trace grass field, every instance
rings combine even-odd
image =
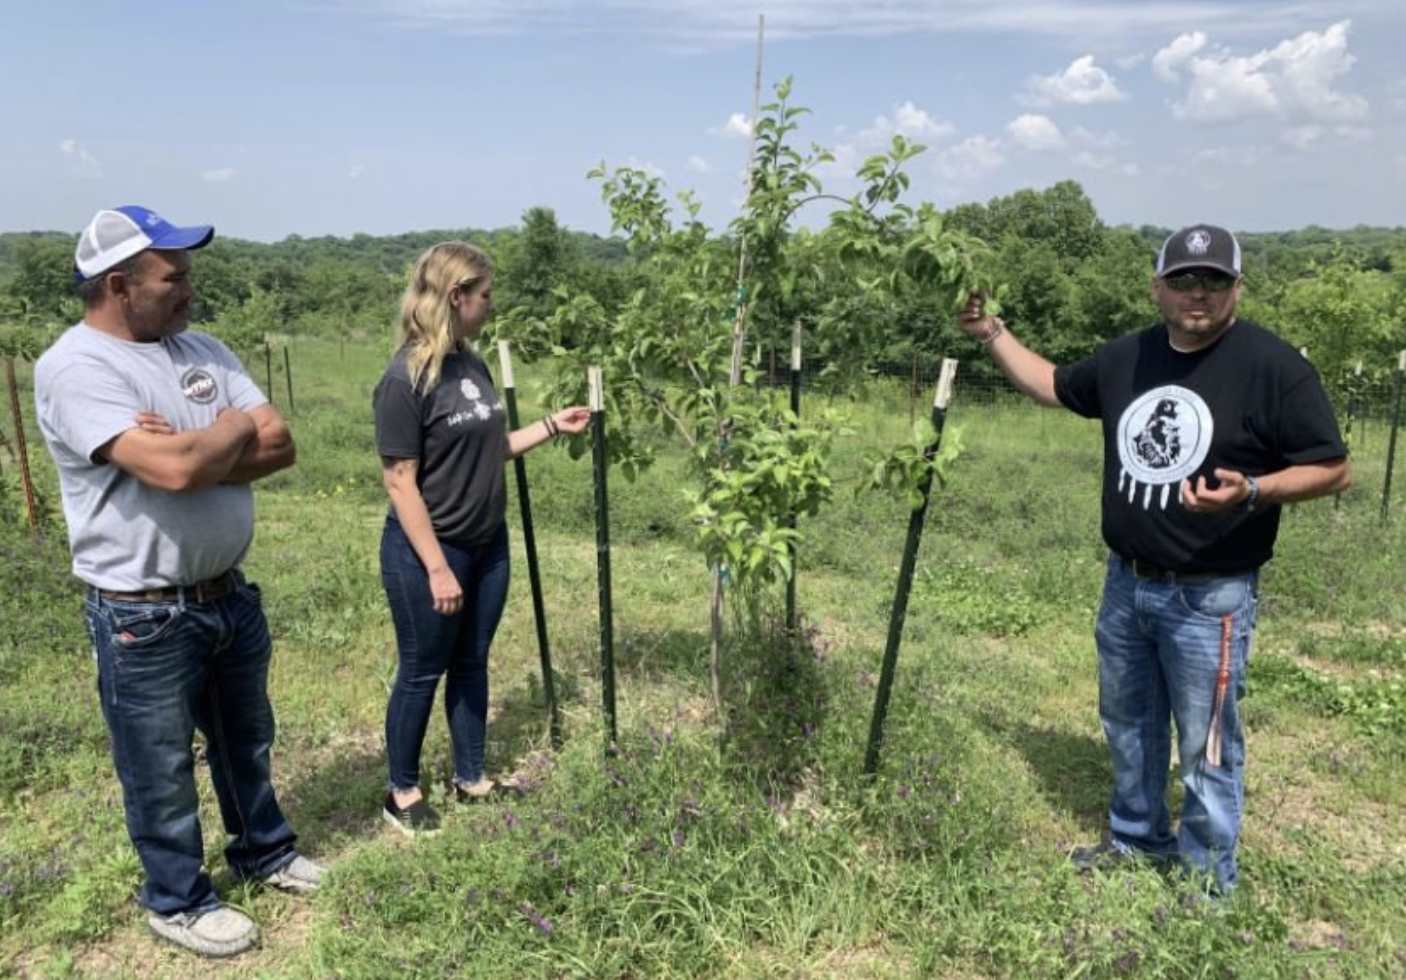
[[[545,448],[528,459],[566,745],[550,753],[515,500],[513,596],[493,655],[489,769],[522,776],[534,789],[520,800],[447,810],[446,834],[409,843],[381,823],[383,710],[395,660],[375,555],[385,503],[371,441],[370,397],[385,345],[295,342],[297,466],[260,484],[257,537],[246,570],[262,585],[275,638],[276,784],[305,851],[335,868],[330,884],[311,902],[234,886],[223,866],[218,817],[203,777],[205,839],[218,888],[262,925],[263,945],[229,964],[209,964],[150,938],[133,897],[141,872],[124,831],[74,582],[68,576],[51,470],[31,426],[31,456],[52,515],[48,540],[30,544],[7,457],[0,549],[0,975],[41,978],[333,977],[598,978],[1392,977],[1406,975],[1406,517],[1399,489],[1391,525],[1378,521],[1387,431],[1378,423],[1354,432],[1358,483],[1342,499],[1292,507],[1264,583],[1245,711],[1250,755],[1241,887],[1232,900],[1209,904],[1190,886],[1142,868],[1080,877],[1064,856],[1103,833],[1110,775],[1097,715],[1092,629],[1104,558],[1097,525],[1099,438],[1094,424],[1017,404],[964,402],[960,383],[948,424],[965,448],[928,515],[878,779],[859,777],[908,512],[891,500],[851,494],[862,451],[907,438],[908,402],[879,384],[858,404],[837,467],[841,490],[823,518],[808,523],[798,588],[807,631],[802,650],[764,641],[730,650],[732,738],[720,745],[707,698],[707,572],[690,543],[679,461],[668,458],[634,484],[611,478],[620,745],[606,754],[601,726],[591,463]],[[447,736],[437,714],[424,758],[441,800],[449,774]]]

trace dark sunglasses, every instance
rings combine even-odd
[[[1198,273],[1190,272],[1164,277],[1162,281],[1171,289],[1178,292],[1189,292],[1201,286],[1206,292],[1215,293],[1227,291],[1235,285],[1237,278],[1222,272],[1212,271]]]

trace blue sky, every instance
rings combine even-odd
[[[1245,231],[1406,224],[1406,26],[1400,0],[1299,3],[1264,0],[772,0],[764,6],[733,0],[191,0],[179,3],[88,0],[0,0],[0,83],[6,110],[0,133],[0,230],[78,230],[98,208],[140,202],[184,223],[210,222],[224,235],[255,239],[513,225],[531,205],[551,206],[569,228],[606,233],[610,220],[586,171],[599,163],[641,166],[663,177],[671,191],[694,188],[710,224],[726,224],[742,196],[759,12],[765,14],[764,86],[793,75],[795,102],[812,108],[801,135],[836,152],[837,162],[822,173],[828,192],[851,193],[854,167],[899,132],[930,147],[912,166],[914,198],[946,207],[1070,179],[1080,181],[1107,222],[1170,225],[1212,220]]]

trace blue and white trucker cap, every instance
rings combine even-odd
[[[80,282],[92,279],[144,250],[190,250],[202,248],[214,238],[214,227],[207,225],[177,227],[149,209],[138,206],[123,206],[115,209],[99,211],[81,233],[75,253],[75,278]]]

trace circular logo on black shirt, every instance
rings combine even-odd
[[[187,372],[182,379],[183,394],[187,399],[200,404],[208,404],[214,401],[218,392],[217,384],[213,376],[203,369],[195,368]]]

